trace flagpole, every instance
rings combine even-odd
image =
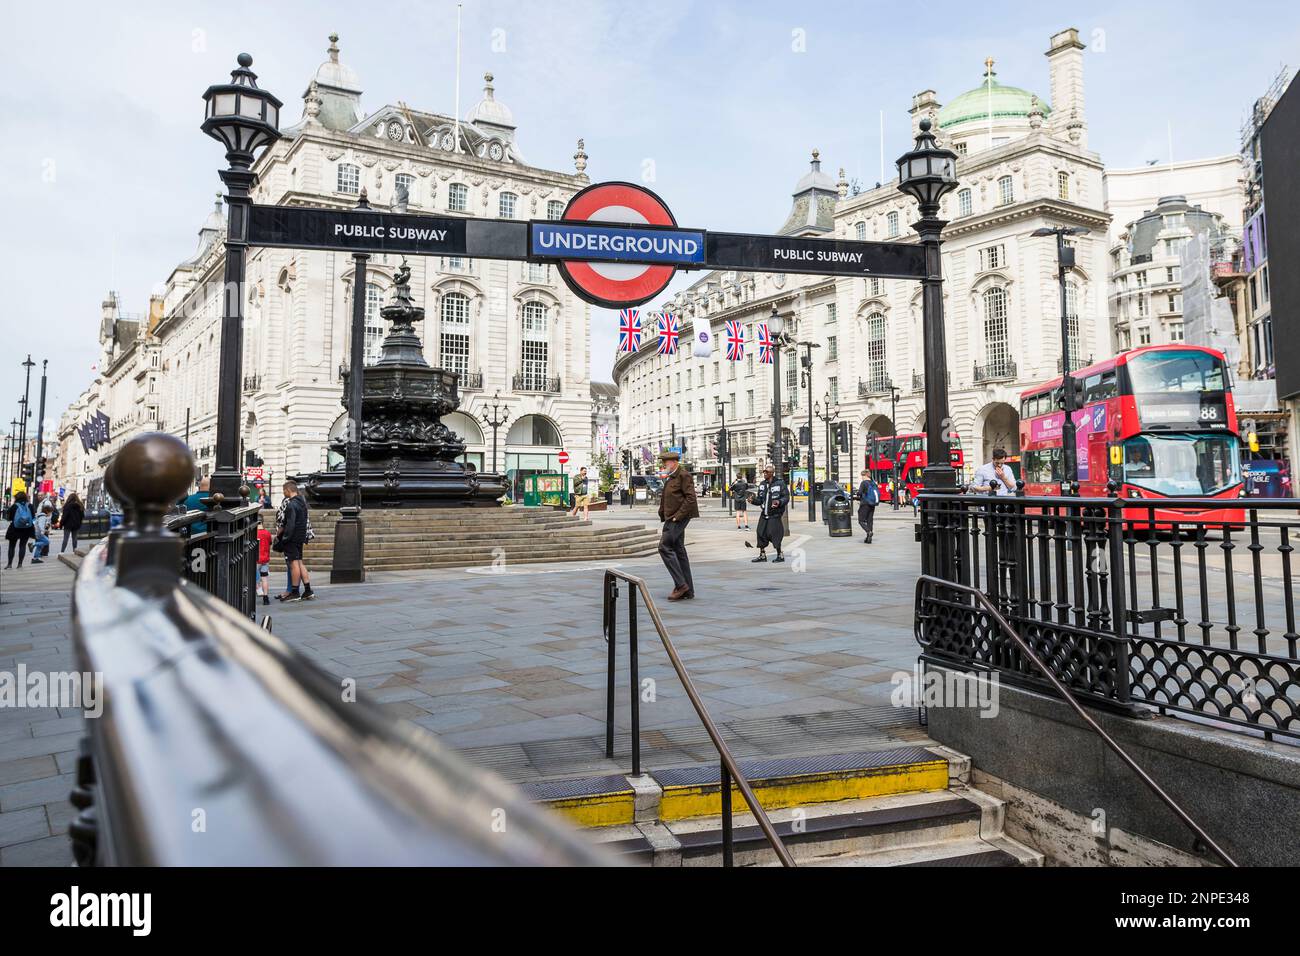
[[[986,58],[986,87],[987,121],[989,143],[988,148],[992,150],[993,144],[993,121],[992,98],[992,81],[994,61],[992,57]]]
[[[460,152],[460,123],[461,109],[460,90],[461,68],[461,17],[463,4],[457,3],[457,12],[456,50],[455,71],[455,113],[454,152]]]

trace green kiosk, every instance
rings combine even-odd
[[[524,497],[523,502],[525,506],[538,506],[569,507],[569,479],[566,474],[544,473],[527,475],[524,480]]]

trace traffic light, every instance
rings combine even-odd
[[[776,442],[770,440],[767,444],[767,460],[771,463],[775,464],[778,458]]]
[[[20,471],[20,475],[24,483],[28,489],[32,489],[35,483],[35,462],[29,462],[22,464]]]
[[[839,451],[849,452],[850,427],[850,423],[846,421],[835,424],[835,436]]]
[[[44,476],[46,469],[46,460],[43,456],[35,460],[34,467],[35,467],[34,476],[37,480]]]
[[[728,457],[728,435],[726,429],[720,429],[717,434],[717,453],[720,458],[725,459]]]
[[[799,429],[798,443],[803,446],[811,446],[811,431],[810,427],[806,425],[802,425]]]

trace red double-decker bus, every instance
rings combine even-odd
[[[926,435],[918,433],[906,433],[893,436],[872,435],[868,437],[865,454],[865,466],[880,489],[882,502],[892,500],[890,489],[896,475],[898,481],[905,489],[909,498],[919,494],[923,487],[922,472],[928,462],[926,447]],[[959,438],[953,434],[950,449],[950,459],[953,466],[959,473],[965,464]]]
[[[1143,346],[1073,372],[1078,476],[1081,496],[1108,497],[1108,481],[1119,482],[1121,496],[1132,499],[1216,498],[1225,506],[1196,512],[1154,510],[1157,524],[1192,518],[1208,522],[1241,521],[1244,515],[1240,500],[1243,483],[1237,419],[1223,354],[1213,349],[1186,345]],[[1058,378],[1022,392],[1019,428],[1022,472],[1028,495],[1059,495],[1062,481],[1063,378]],[[1149,512],[1145,507],[1125,516],[1138,520]]]

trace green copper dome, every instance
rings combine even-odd
[[[1028,118],[1035,94],[1019,88],[1001,85],[996,79],[996,73],[987,73],[984,82],[978,87],[960,95],[940,109],[937,120],[941,129],[974,120],[987,120],[991,109],[994,119]],[[1045,118],[1051,113],[1050,105],[1040,97],[1037,104]]]

